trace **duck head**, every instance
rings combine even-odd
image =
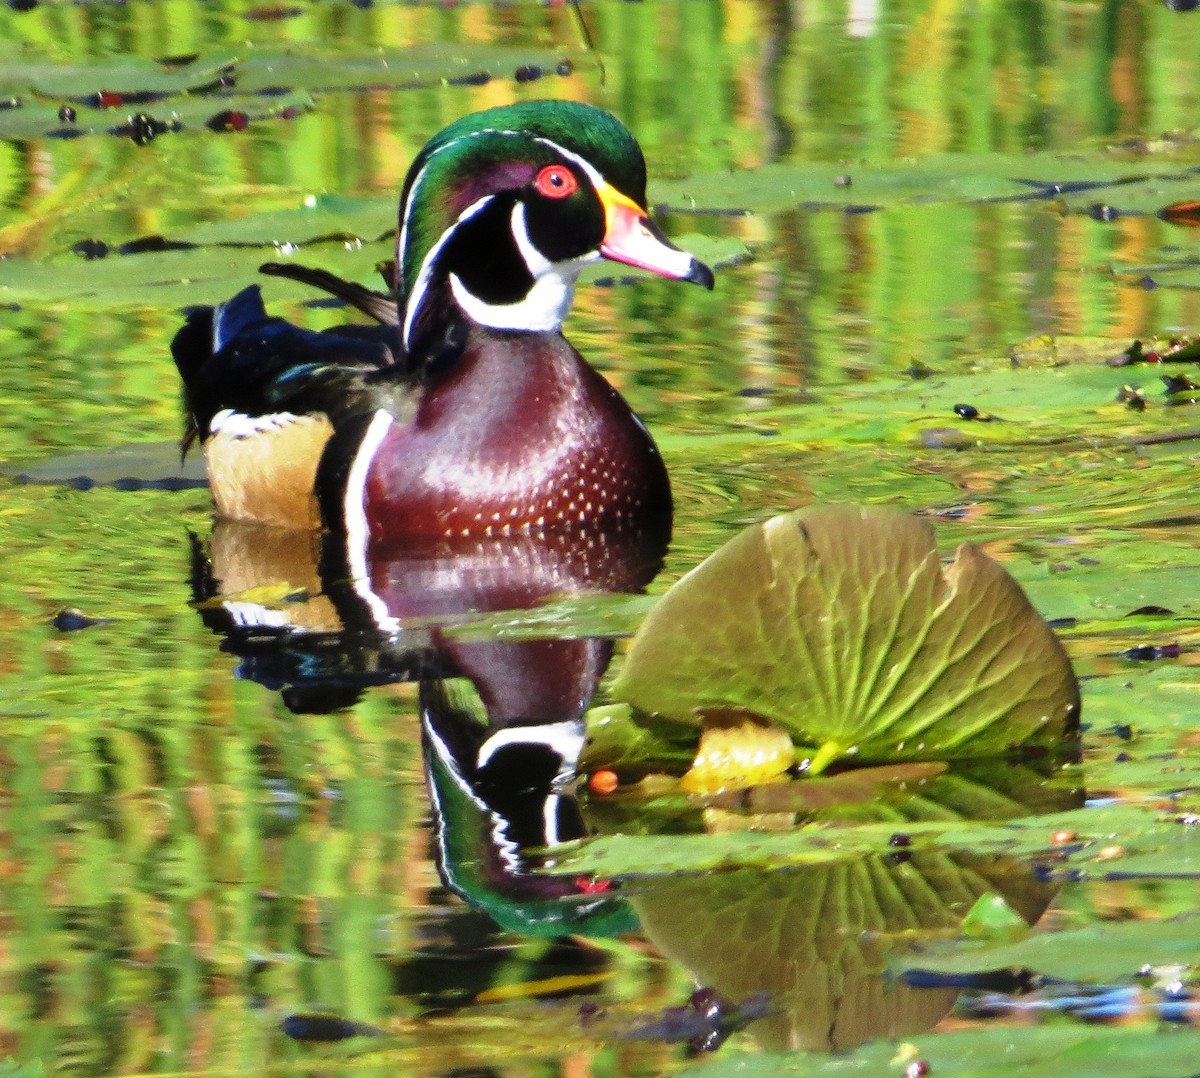
[[[712,289],[714,276],[708,267],[669,242],[650,220],[646,206],[646,169],[642,152],[630,132],[610,114],[589,105],[565,101],[535,101],[491,109],[464,117],[437,134],[417,156],[408,174],[401,197],[396,260],[402,346],[411,361],[421,364],[433,340],[451,324],[473,323],[501,331],[557,332],[570,306],[578,273],[589,263],[605,258]]]

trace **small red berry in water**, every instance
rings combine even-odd
[[[95,97],[97,107],[105,109],[119,107],[124,103],[124,99],[122,95],[118,93],[107,91],[99,91]]]
[[[215,132],[242,131],[249,126],[249,118],[247,114],[239,111],[224,110],[215,114],[206,122],[206,126]]]
[[[593,773],[589,778],[588,785],[590,792],[598,796],[606,796],[611,794],[618,788],[619,780],[615,772],[604,768]]]
[[[1144,361],[1150,363],[1157,363],[1161,362],[1161,358],[1158,352],[1153,351],[1149,351],[1144,354]]]
[[[928,1062],[922,1059],[917,1059],[910,1062],[905,1069],[905,1078],[923,1078],[931,1073],[931,1068]]]

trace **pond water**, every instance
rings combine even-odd
[[[1200,195],[1200,17],[1148,2],[979,5],[598,0],[577,10],[554,3],[12,3],[0,10],[0,462],[43,482],[0,481],[0,1073],[658,1074],[682,1070],[901,1073],[918,1059],[938,1073],[1193,1075],[1200,1042],[1191,1029],[1200,857],[1197,714],[1197,420],[1188,363],[1122,365],[1129,345],[1196,333],[1200,258],[1192,217],[1159,212]],[[745,526],[813,501],[897,505],[933,521],[942,550],[973,540],[1004,564],[1060,633],[1083,684],[1084,763],[957,774],[921,807],[882,796],[875,823],[963,818],[958,844],[801,867],[791,848],[753,853],[668,839],[658,864],[619,865],[643,927],[607,891],[582,889],[563,935],[480,879],[490,822],[420,750],[440,716],[480,701],[425,695],[370,635],[329,648],[272,648],[228,623],[215,591],[267,604],[336,591],[313,544],[215,528],[208,491],[63,483],[71,477],[179,476],[180,394],[168,347],[185,305],[228,298],[266,261],[292,257],[368,283],[390,251],[396,195],[411,157],[438,128],[473,109],[548,95],[587,100],[619,115],[644,146],[660,225],[719,266],[713,293],[655,280],[603,280],[581,287],[567,335],[643,416],[668,460],[676,525],[653,598]],[[523,556],[520,587],[480,554],[480,591],[399,613],[408,631],[445,634],[456,663],[574,670],[544,698],[587,689],[650,605],[640,570],[544,550]],[[875,976],[895,961],[893,936],[947,936],[983,893],[1040,922],[1036,935],[974,963],[939,951],[919,987]],[[607,832],[703,831],[699,814],[592,797],[587,826]],[[438,878],[427,778],[444,813],[468,830],[452,881],[497,916],[469,907]],[[298,285],[272,279],[263,286],[270,308],[316,329],[346,319]],[[712,1057],[688,1061],[686,1044],[746,1022]],[[503,615],[581,587],[618,594]],[[1014,805],[1065,817],[997,832]],[[595,760],[635,756],[594,723]],[[954,981],[953,965],[1044,974]],[[391,579],[433,580],[443,565],[385,566]],[[844,1048],[885,1038],[833,1062],[782,1048]],[[714,997],[689,1000],[698,983],[724,996],[716,1023],[697,1022]],[[78,631],[55,615],[70,607],[102,622]],[[334,679],[342,696],[305,691]],[[641,748],[679,762],[668,743]]]

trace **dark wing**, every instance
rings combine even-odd
[[[185,323],[172,342],[172,352],[183,382],[188,421],[183,444],[184,452],[195,437],[207,438],[214,415],[229,410],[253,418],[286,412],[294,414],[325,413],[335,425],[343,415],[391,404],[398,387],[395,377],[394,328],[382,322],[373,326],[352,325],[316,332],[297,327],[280,318],[267,316],[258,286],[249,286],[222,305],[187,309]]]

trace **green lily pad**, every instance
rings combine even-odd
[[[237,65],[235,58],[227,54],[201,59],[179,68],[167,68],[151,60],[129,56],[115,57],[109,61],[66,65],[45,61],[26,62],[7,60],[0,75],[0,93],[11,94],[28,93],[50,97],[94,94],[101,90],[117,94],[131,93],[172,95],[209,91],[222,74]]]
[[[1133,203],[1131,192],[1149,191],[1144,204],[1158,206],[1165,204],[1189,180],[1191,171],[1167,159],[1153,166],[1116,155],[1074,158],[1055,153],[1031,154],[931,155],[911,160],[856,163],[853,168],[838,162],[777,163],[750,170],[701,173],[682,180],[656,182],[652,192],[655,202],[676,212],[736,212],[766,214],[797,207],[818,208],[878,207],[949,202],[1051,200],[1063,205],[1068,197],[1074,207],[1104,201]]]
[[[655,607],[637,633],[612,694],[642,710],[697,723],[712,711],[747,711],[787,729],[799,745],[812,746],[814,771],[839,758],[857,762],[988,756],[1021,744],[1058,748],[1075,736],[1079,713],[1078,688],[1067,656],[1051,631],[1004,569],[971,544],[963,544],[944,573],[929,524],[890,509],[819,505],[781,516],[746,530],[684,578]]]
[[[203,246],[181,250],[158,250],[129,255],[109,255],[104,266],[119,266],[119,271],[98,274],[96,264],[73,255],[43,261],[14,258],[0,262],[0,303],[70,303],[74,309],[99,310],[221,302],[247,283],[264,283],[257,266],[289,256],[287,245],[306,246],[300,260],[377,288],[380,283],[373,266],[392,252],[390,239],[377,243],[375,238],[390,227],[392,210],[383,211],[383,201],[361,203],[251,216],[238,223],[192,230],[189,234],[202,234],[207,242],[226,242],[241,230],[243,246]],[[744,257],[748,249],[741,242],[690,234],[681,244],[709,265],[727,265]],[[324,294],[307,285],[275,278],[270,283],[271,295],[309,301]],[[607,263],[591,268],[586,278],[604,278],[621,281],[651,276]]]

